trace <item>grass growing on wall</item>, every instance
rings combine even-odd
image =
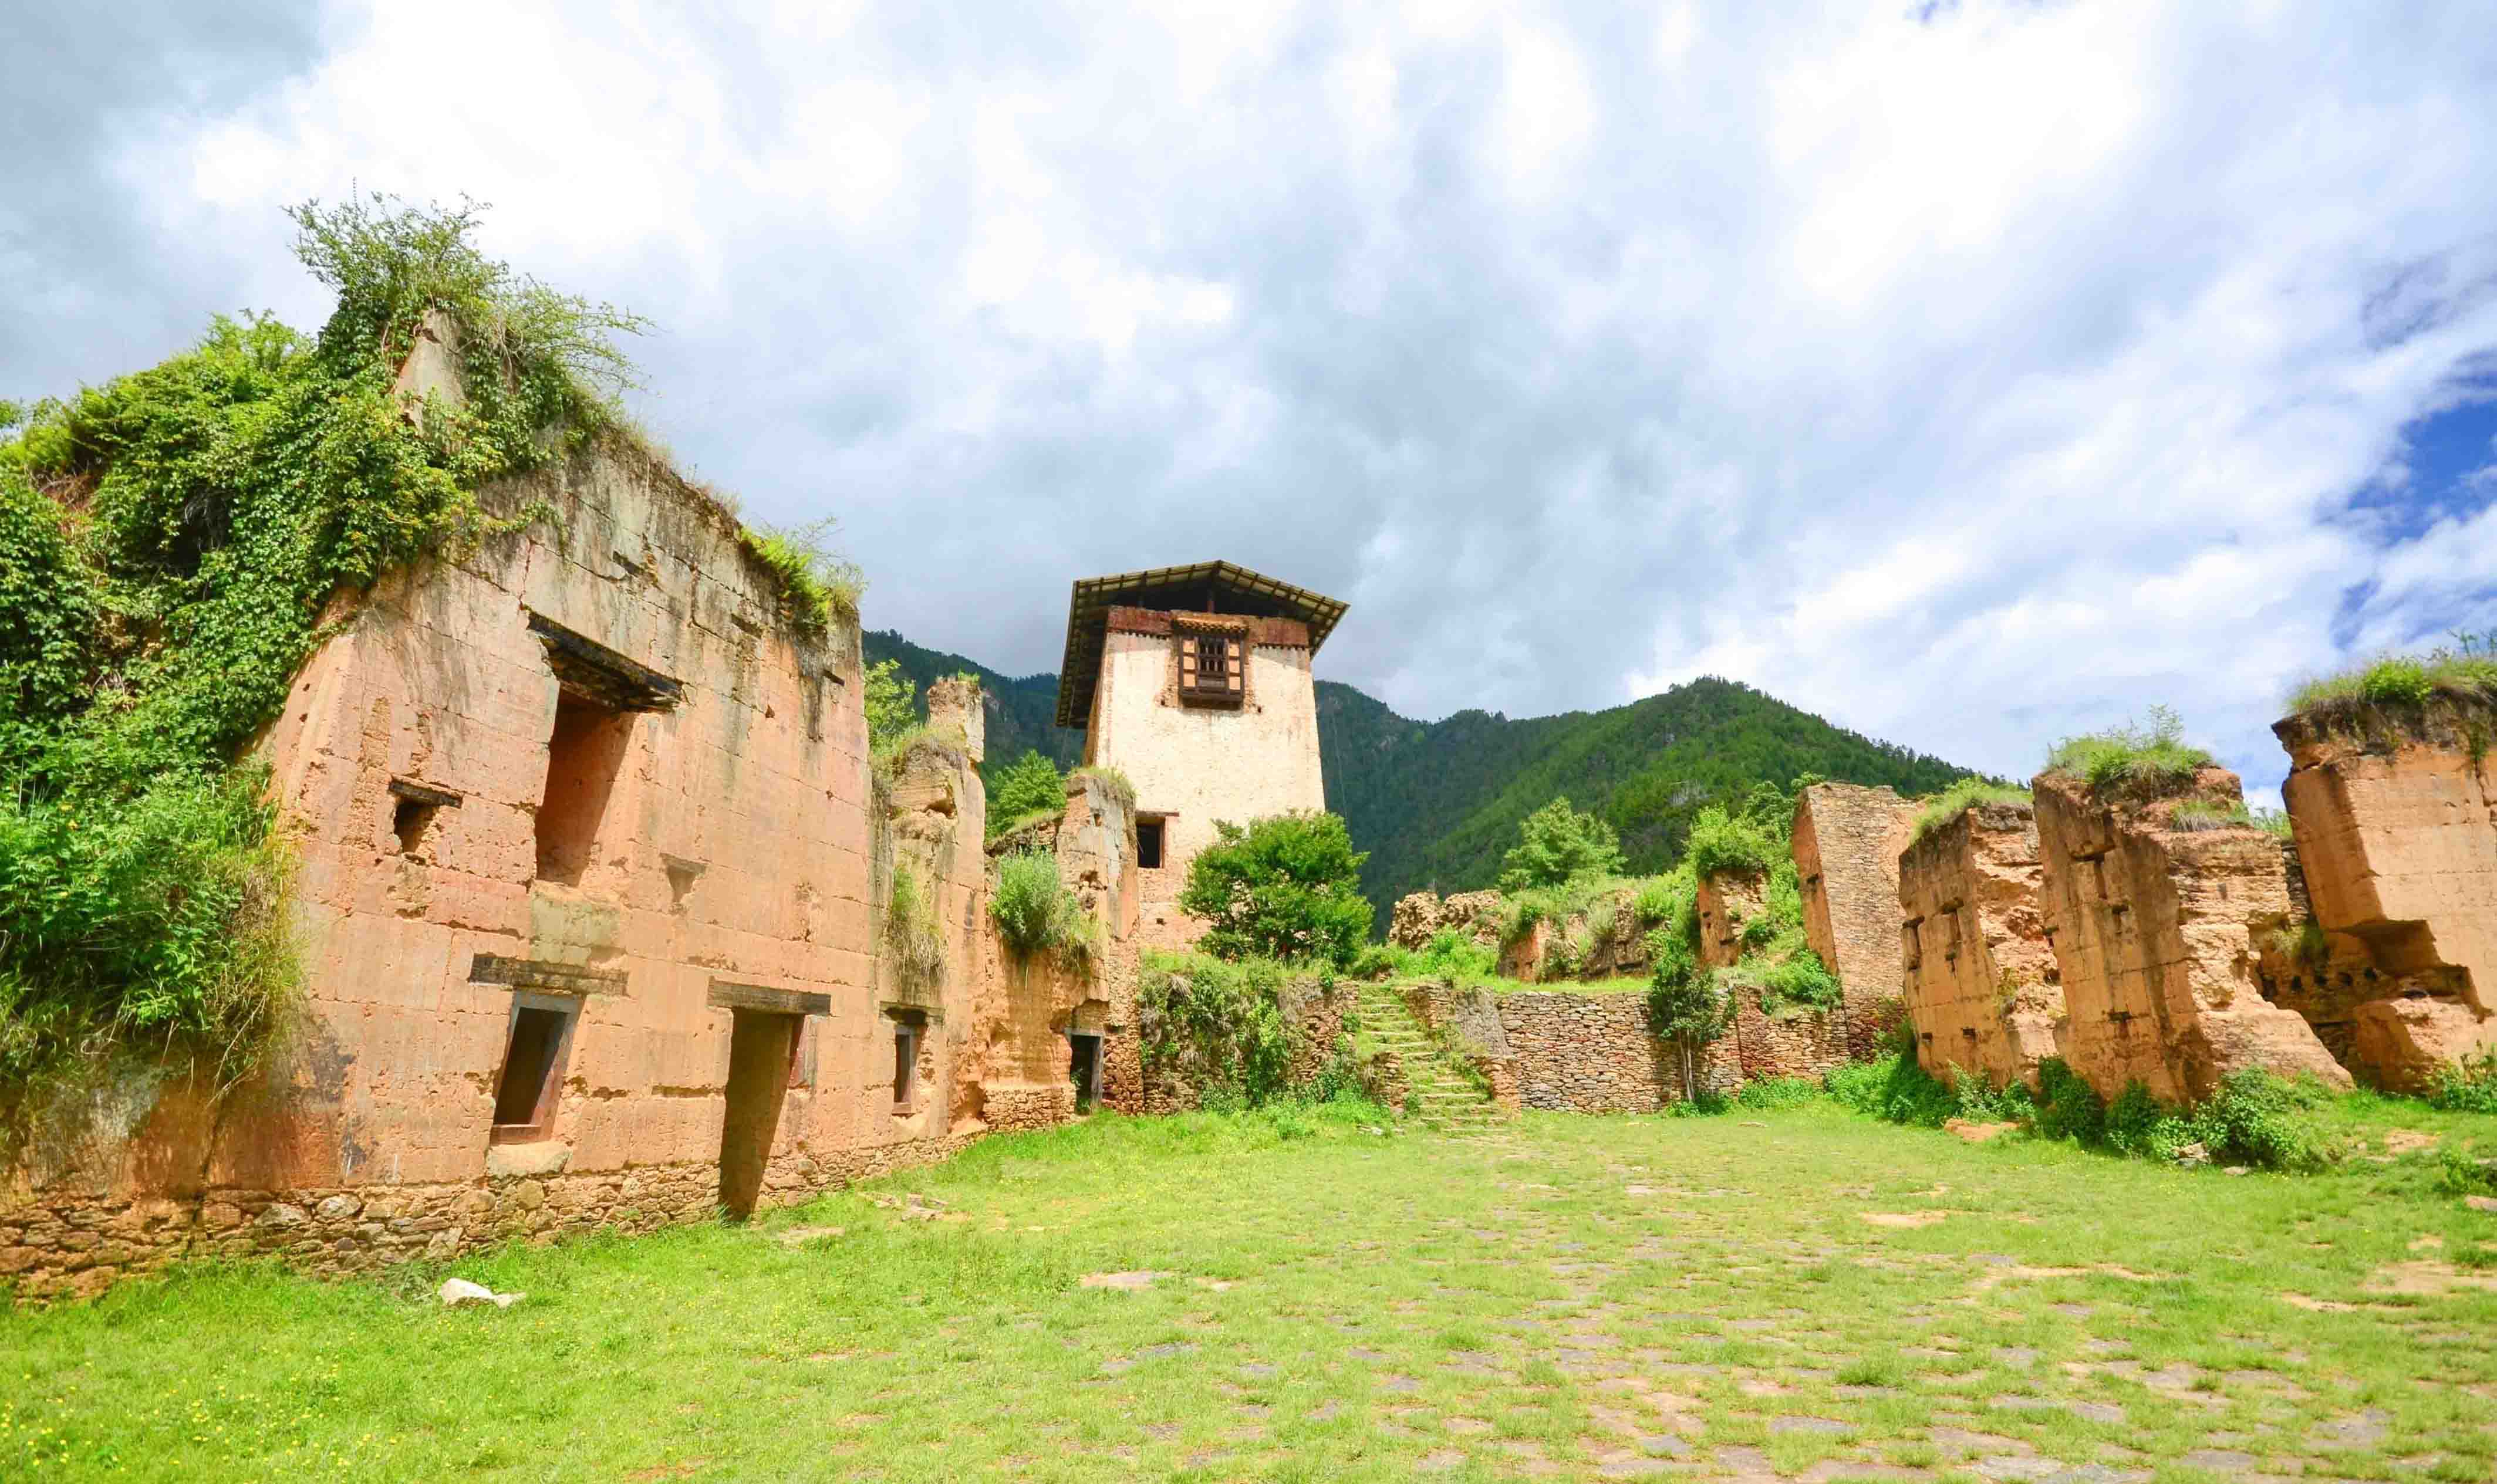
[[[1040,851],[1018,851],[1001,858],[990,911],[1005,946],[1013,956],[1026,962],[1048,954],[1078,967],[1092,963],[1100,948],[1100,927],[1084,909],[1076,893],[1062,881],[1056,855]]]
[[[1148,1074],[1177,1075],[1212,1104],[1234,1102],[1252,1107],[1286,1096],[1292,1034],[1281,1014],[1281,990],[1291,969],[1275,960],[1251,957],[1226,960],[1200,954],[1171,954],[1149,950],[1140,958],[1137,990],[1140,1055]]]
[[[1911,838],[1919,841],[1937,830],[1948,827],[1972,808],[1994,805],[2032,805],[2031,790],[1973,774],[1955,781],[1948,787],[1920,801]]]
[[[2081,779],[2100,797],[2119,792],[2154,794],[2188,785],[2198,769],[2213,764],[2210,752],[2184,742],[2182,718],[2170,707],[2150,707],[2145,720],[2060,741],[2050,751],[2045,770]]]

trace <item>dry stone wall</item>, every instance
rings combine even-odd
[[[2068,1013],[2064,1058],[2102,1095],[2112,1097],[2135,1080],[2168,1102],[2199,1102],[2236,1069],[2260,1068],[2283,1074],[2310,1073],[2343,1089],[2352,1082],[2300,1015],[2271,1004],[2261,994],[2259,940],[2288,926],[2289,890],[2275,838],[2253,828],[2178,829],[2174,809],[2189,799],[2224,810],[2243,805],[2238,780],[2225,770],[2206,768],[2177,796],[2145,801],[2097,798],[2082,781],[2050,772],[2034,780],[2043,899]]]
[[[1655,1112],[1681,1095],[1679,1062],[1672,1049],[1650,1033],[1645,1000],[1640,995],[1517,992],[1499,997],[1498,1013],[1519,1102],[1525,1108],[1586,1113]]]
[[[1920,1066],[1939,1076],[1972,1075],[1999,1088],[2015,1080],[2035,1084],[2039,1061],[2058,1055],[2065,1005],[2058,968],[2041,911],[2039,837],[2033,809],[2026,805],[1989,804],[1973,806],[1911,844],[1898,859],[1897,905],[1904,963],[1904,998]]]
[[[2323,933],[2322,951],[2268,963],[2280,999],[2303,1011],[2353,1068],[2372,1083],[2401,1091],[2422,1090],[2442,1065],[2497,1048],[2497,793],[2486,753],[2491,716],[2441,704],[2398,731],[2337,726],[2294,716],[2274,727],[2292,760],[2284,789],[2313,921]]]
[[[1869,1059],[1903,1018],[1904,968],[1899,925],[1899,859],[1910,838],[1916,808],[1887,788],[1818,782],[1798,793],[1791,837],[1808,943],[1841,980],[1849,1055]]]

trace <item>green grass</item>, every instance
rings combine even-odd
[[[1376,1115],[1353,1105],[1089,1124],[984,1142],[948,1165],[893,1176],[754,1223],[497,1253],[377,1280],[324,1284],[262,1268],[191,1271],[84,1304],[0,1316],[0,1476],[39,1478],[1152,1478],[1408,1479],[1426,1461],[1459,1479],[1511,1477],[1538,1461],[1581,1479],[1672,1449],[1722,1474],[1757,1453],[1785,1471],[1902,1465],[1967,1478],[1979,1459],[2011,1455],[2200,1481],[2192,1450],[2238,1449],[2268,1475],[2484,1480],[2496,1460],[2497,1291],[2456,1287],[2497,1224],[2438,1188],[2438,1157],[2420,1152],[2319,1178],[2176,1170],[2037,1140],[1980,1147],[1852,1116],[1823,1098],[1763,1095],[1721,1119],[1528,1117],[1469,1140],[1367,1133]],[[2377,1113],[2497,1153],[2497,1122],[2386,1101]],[[510,1311],[442,1310],[427,1295],[447,1270],[529,1296]],[[1142,1292],[1083,1287],[1085,1274],[1165,1273]],[[888,1202],[909,1191],[941,1202],[947,1219],[911,1220]]]
[[[2103,795],[2120,791],[2158,794],[2189,784],[2197,771],[2215,761],[2209,751],[2184,743],[2182,718],[2168,707],[2153,706],[2145,723],[2129,723],[2101,732],[2062,740],[2050,750],[2045,771],[2084,779],[2095,793]]]
[[[2288,705],[2292,714],[2348,717],[2404,710],[2414,711],[2436,700],[2481,708],[2497,706],[2497,632],[2485,634],[2458,633],[2455,643],[2420,655],[2382,654],[2336,672],[2307,679],[2292,692]]]
[[[1920,840],[1928,835],[1956,821],[1972,807],[2000,804],[2029,806],[2033,802],[2031,790],[1974,775],[1958,779],[1948,787],[1922,800],[1913,824],[1912,839]]]

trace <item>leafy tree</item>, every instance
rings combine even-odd
[[[901,675],[897,662],[889,659],[869,667],[865,676],[865,710],[871,751],[882,751],[907,734],[917,725],[916,686]]]
[[[1649,998],[1650,1031],[1675,1046],[1680,1067],[1683,1095],[1687,1101],[1697,1097],[1696,1063],[1699,1054],[1722,1037],[1730,1026],[1730,1004],[1717,990],[1713,974],[1698,963],[1695,949],[1698,927],[1691,903],[1684,902],[1677,921],[1656,931],[1648,938],[1655,965]]]
[[[1565,797],[1558,797],[1521,822],[1521,842],[1504,855],[1500,884],[1504,891],[1562,885],[1575,878],[1619,874],[1625,863],[1617,833],[1597,815],[1574,810]]]
[[[1064,807],[1064,778],[1049,758],[1033,748],[998,773],[988,793],[988,833],[993,837],[1019,819],[1045,810],[1055,812]]]
[[[1289,961],[1319,960],[1344,965],[1369,932],[1374,909],[1359,894],[1359,869],[1366,856],[1354,850],[1343,820],[1330,812],[1292,812],[1240,825],[1218,822],[1218,841],[1193,858],[1179,906],[1213,925],[1201,943],[1206,952],[1226,960],[1264,957]]]

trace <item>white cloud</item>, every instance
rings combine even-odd
[[[97,115],[126,209],[120,252],[42,254],[39,224],[0,218],[0,290],[50,332],[0,347],[0,394],[36,393],[162,355],[209,310],[267,303],[306,324],[322,305],[285,255],[284,203],[362,187],[494,202],[488,246],[553,282],[650,312],[648,419],[680,453],[767,519],[836,514],[874,579],[869,619],[1014,670],[1053,666],[1071,577],[1224,553],[1355,602],[1322,664],[1411,713],[1598,706],[1715,670],[1866,731],[2002,772],[2026,773],[2052,737],[2171,701],[2260,788],[2280,771],[2264,723],[2286,685],[2337,654],[2496,618],[2497,514],[2463,509],[2405,540],[2343,510],[2355,489],[2400,490],[2399,435],[2497,335],[2497,38],[2469,0],[2403,7],[1973,0],[1919,25],[1903,5],[1686,3],[1637,16],[1557,6],[838,8],[773,2],[727,13],[450,0],[341,10],[259,84]]]

